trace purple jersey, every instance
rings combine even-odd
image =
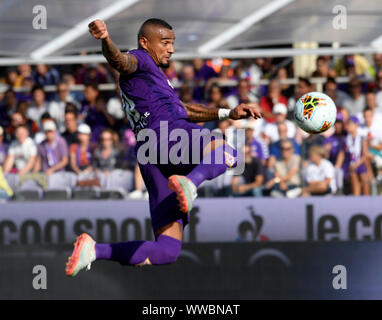
[[[337,159],[337,157],[340,151],[345,149],[345,137],[343,136],[339,136],[335,134],[334,134],[329,137],[325,138],[325,139],[323,143],[325,145],[329,144],[330,145],[330,149],[329,160],[334,164],[336,163]]]
[[[123,106],[132,128],[136,134],[143,128],[148,128],[158,131],[160,126],[160,121],[168,121],[170,126],[175,120],[184,119],[188,120],[188,116],[176,93],[168,80],[149,54],[145,50],[139,49],[128,52],[137,58],[138,62],[137,70],[133,73],[128,75],[121,75],[119,81]]]
[[[263,148],[260,142],[258,141],[254,138],[250,144],[250,145],[252,156],[261,160],[265,159],[265,156],[263,152]]]

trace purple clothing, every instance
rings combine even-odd
[[[263,148],[260,142],[258,142],[255,138],[251,141],[250,145],[252,156],[261,160],[265,159],[265,156],[263,152]]]
[[[1,145],[0,143],[0,164],[1,166],[4,162],[6,155],[7,157],[8,151],[8,145],[4,144],[3,142]]]
[[[343,136],[339,136],[335,134],[334,134],[329,137],[325,138],[323,145],[327,145],[329,144],[331,148],[330,147],[329,161],[333,164],[335,164],[337,160],[338,155],[340,151],[345,149],[345,137]]]
[[[91,128],[92,132],[91,133],[91,141],[94,142],[98,142],[100,134],[104,128],[108,127],[109,124],[106,117],[104,113],[98,111],[94,108],[89,108],[85,119],[85,123],[88,124]]]
[[[353,139],[352,135],[348,134],[345,138],[344,142],[345,150],[345,157],[343,167],[344,173],[344,177],[347,178],[349,174],[349,168],[352,164],[357,162],[362,156],[362,148],[363,136],[359,134],[357,134]],[[365,164],[363,163],[356,169],[356,173],[359,174],[366,173],[367,170]]]
[[[156,241],[134,241],[111,244],[95,244],[96,258],[98,260],[111,260],[120,262],[123,265],[161,265],[174,263],[177,259],[180,253],[182,245],[182,242],[169,236],[163,235],[156,236]]]
[[[64,157],[68,157],[68,147],[66,142],[64,138],[57,136],[55,141],[50,145],[48,143],[45,139],[38,147],[38,154],[41,158],[42,171],[46,172],[45,171],[50,168],[58,164]],[[58,171],[62,171],[66,168],[63,168]]]
[[[150,128],[154,130],[159,130],[160,121],[173,121],[181,119],[188,120],[188,116],[176,93],[168,80],[148,53],[145,50],[139,49],[128,52],[137,58],[138,62],[138,68],[134,73],[127,75],[121,75],[119,81],[123,106],[129,120],[131,127],[136,134],[143,128]]]
[[[194,89],[193,96],[194,99],[199,102],[204,100],[204,88],[206,83],[209,79],[214,77],[218,77],[218,75],[213,68],[205,64],[204,64],[200,70],[195,72],[194,81],[196,85]]]

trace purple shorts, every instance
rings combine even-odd
[[[160,228],[168,224],[176,221],[185,227],[188,223],[189,216],[178,209],[178,201],[176,198],[176,194],[169,189],[168,184],[168,178],[172,175],[188,175],[195,167],[199,163],[192,162],[192,143],[200,144],[195,146],[199,149],[200,158],[197,160],[200,162],[203,154],[204,144],[200,141],[195,142],[190,137],[187,147],[189,150],[189,161],[185,164],[170,164],[170,160],[168,164],[160,164],[159,153],[158,151],[157,164],[142,164],[138,161],[141,173],[149,195],[149,200],[151,220],[154,233]],[[192,129],[203,129],[203,128],[193,123],[185,121],[179,122],[172,124],[173,128],[180,128],[186,130],[189,136],[191,137]],[[169,142],[169,149],[178,142]],[[213,135],[210,140],[214,140]],[[157,150],[160,150],[159,146],[157,146]]]
[[[365,164],[364,163],[357,167],[357,168],[355,172],[356,173],[359,175],[366,173],[367,173],[367,169]],[[347,167],[345,168],[344,169],[344,177],[347,178],[349,177],[350,171],[349,173],[349,168]]]

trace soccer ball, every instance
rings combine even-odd
[[[294,111],[294,116],[297,124],[300,128],[309,133],[314,134],[323,132],[327,130],[334,125],[336,119],[337,111],[335,104],[331,98],[327,95],[323,93],[319,92],[309,92],[298,99],[295,106]]]

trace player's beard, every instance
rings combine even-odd
[[[160,63],[159,66],[160,68],[165,69],[169,68],[170,64],[169,62],[165,63]]]

